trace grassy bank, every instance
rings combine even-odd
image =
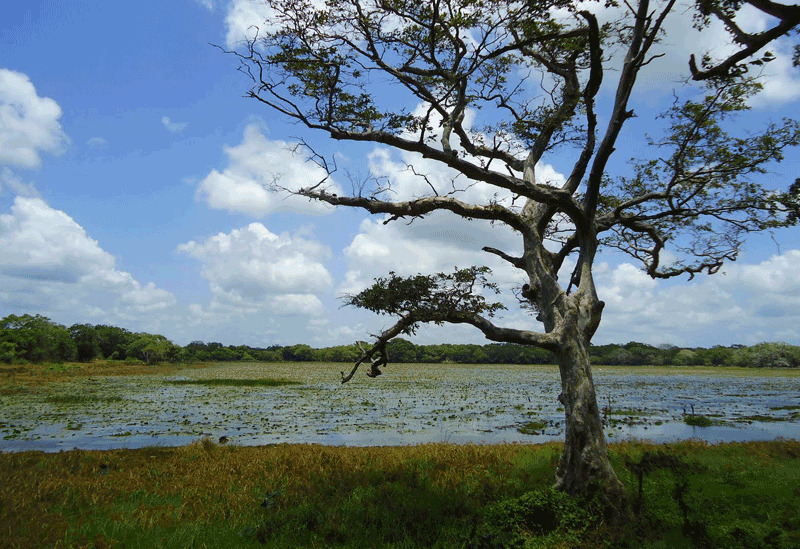
[[[264,447],[222,446],[207,440],[185,447],[130,450],[0,454],[0,547],[177,547],[460,547],[479,548],[524,547],[800,547],[800,443],[791,440],[709,446],[691,441],[667,446],[625,442],[611,447],[612,460],[631,493],[633,520],[624,530],[609,530],[591,503],[577,503],[549,490],[560,450],[560,445],[515,445],[465,446],[438,444],[409,447],[357,448],[287,445]]]

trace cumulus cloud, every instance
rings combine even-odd
[[[9,212],[0,216],[0,284],[4,289],[0,294],[0,300],[10,306],[28,310],[56,310],[69,311],[76,315],[97,316],[97,310],[103,310],[109,316],[113,310],[129,315],[165,309],[175,303],[174,295],[150,283],[144,286],[129,273],[117,269],[115,258],[99,246],[76,221],[64,212],[53,208],[40,199],[17,196]]]
[[[242,142],[235,147],[225,146],[224,151],[228,159],[228,167],[221,172],[213,169],[198,185],[196,197],[213,208],[243,213],[256,217],[261,217],[271,212],[282,211],[317,214],[330,213],[333,207],[296,196],[288,196],[283,192],[272,192],[271,187],[276,185],[289,189],[297,189],[315,184],[327,176],[325,170],[307,161],[305,157],[292,151],[292,145],[284,141],[267,140],[257,124],[250,124],[245,128]],[[341,189],[336,183],[329,180],[327,184],[330,192],[341,193]]]
[[[332,256],[328,248],[298,234],[274,234],[261,223],[253,223],[246,227],[226,233],[220,233],[200,243],[193,241],[178,246],[178,252],[190,255],[203,263],[202,274],[208,281],[213,298],[211,308],[233,310],[248,313],[266,311],[278,315],[315,315],[323,313],[323,306],[317,295],[329,291],[333,285],[332,277],[322,262]]]
[[[188,125],[188,123],[178,123],[171,121],[169,117],[163,115],[162,119],[162,123],[166,129],[172,133],[179,133],[183,131]]]
[[[196,0],[197,3],[201,6],[205,8],[209,11],[213,11],[215,6],[214,7],[214,2],[211,0]]]
[[[25,168],[38,168],[41,163],[40,151],[57,155],[62,153],[68,140],[58,121],[62,114],[60,106],[51,98],[39,97],[28,76],[22,73],[6,69],[0,69],[0,163]]]
[[[232,49],[238,46],[247,39],[252,39],[256,32],[256,29],[262,29],[267,30],[267,21],[274,13],[266,3],[253,0],[235,0],[230,3],[225,23],[227,28],[226,41],[227,46]]]
[[[596,337],[597,341],[622,343],[635,340],[653,344],[671,342],[686,345],[730,344],[735,343],[750,344],[773,340],[799,341],[800,336],[800,282],[795,275],[797,263],[800,259],[800,250],[791,250],[756,264],[736,263],[729,264],[718,275],[658,284],[632,264],[624,263],[597,275],[599,297],[606,302],[601,326]]]

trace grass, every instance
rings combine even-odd
[[[187,369],[194,369],[207,368],[216,364],[212,363],[174,364],[165,363],[150,365],[122,361],[102,360],[97,360],[89,363],[66,363],[61,365],[43,364],[27,364],[19,366],[10,366],[0,367],[0,391],[4,387],[22,384],[36,386],[83,378],[114,376],[145,375],[164,375],[175,374]]]
[[[0,454],[0,548],[67,547],[339,547],[366,548],[463,547],[478,548],[511,547],[769,547],[800,547],[800,442],[790,441],[738,443],[713,446],[694,441],[668,445],[627,442],[610,446],[611,459],[634,504],[631,523],[620,529],[609,529],[591,503],[579,502],[551,490],[561,445],[434,445],[358,448],[288,445],[261,447],[221,446],[206,438],[188,447],[127,450]],[[638,501],[638,472],[642,479],[642,500]]]
[[[176,385],[190,385],[213,386],[238,387],[275,387],[289,385],[297,385],[301,384],[300,382],[281,379],[199,379],[177,380],[167,380],[164,382]]]

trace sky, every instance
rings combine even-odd
[[[27,0],[6,5],[0,14],[0,315],[40,314],[67,326],[77,323],[104,324],[163,335],[181,345],[198,340],[260,347],[306,343],[316,347],[354,343],[391,325],[393,320],[342,306],[341,296],[358,291],[392,270],[402,275],[450,271],[456,266],[489,265],[504,291],[524,283],[517,271],[480,248],[490,246],[519,254],[522,242],[509,229],[438,214],[411,224],[389,223],[360,211],[332,208],[268,191],[271,181],[293,189],[321,178],[322,170],[291,151],[300,136],[358,175],[389,178],[401,197],[422,192],[421,182],[405,168],[409,162],[435,180],[448,181],[448,173],[429,162],[376,145],[356,146],[331,141],[323,134],[306,132],[245,95],[250,81],[237,70],[237,60],[217,47],[234,48],[270,15],[264,5],[248,0],[143,0],[137,3]],[[607,303],[594,344],[637,342],[697,347],[779,341],[800,344],[800,228],[791,228],[751,237],[734,263],[726,264],[717,275],[654,282],[627,256],[606,251],[599,255],[595,270],[599,297]],[[730,52],[720,27],[696,35],[687,14],[680,11],[666,22],[668,38],[659,46],[664,54],[645,69],[631,104],[639,115],[627,125],[609,169],[624,170],[629,157],[646,149],[645,136],[654,112],[668,105],[695,49]],[[740,125],[746,130],[800,112],[800,69],[791,67],[791,43],[779,42],[772,49],[779,57],[766,68],[765,90]],[[418,343],[487,343],[479,331],[466,326],[422,327],[414,341]],[[765,184],[784,190],[800,173],[799,150],[789,150],[783,163],[771,165]],[[531,315],[503,297],[510,308],[495,321],[511,328],[542,329]],[[540,178],[558,181],[571,167],[557,153],[536,167]],[[475,185],[464,196],[477,201],[490,199],[492,190]],[[745,25],[756,30],[769,23],[757,13],[748,13]],[[338,172],[331,185],[345,193],[351,184]]]

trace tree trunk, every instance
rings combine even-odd
[[[588,342],[573,332],[573,337],[566,341],[558,357],[563,390],[558,400],[564,405],[566,427],[565,444],[556,475],[556,487],[572,495],[590,496],[599,492],[609,518],[615,523],[623,521],[627,507],[625,490],[609,461],[606,444],[589,363]]]

